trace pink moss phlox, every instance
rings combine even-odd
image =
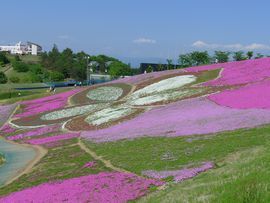
[[[256,83],[239,88],[239,89],[223,91],[223,92],[212,95],[209,96],[209,99],[215,102],[220,105],[225,106],[232,107],[230,108],[246,109],[255,108],[269,109],[270,107],[270,81],[268,80],[267,80],[262,82]]]
[[[51,133],[53,132],[57,132],[60,128],[60,126],[58,125],[50,125],[52,126],[48,126],[37,128],[32,129],[26,132],[25,132],[15,135],[7,137],[8,140],[14,140],[12,141],[19,140],[23,139],[27,137],[39,136],[45,134]]]
[[[205,70],[211,70],[219,68],[223,68],[221,75],[218,79],[206,82],[205,85],[215,86],[234,85],[246,84],[260,81],[270,77],[270,58],[260,58],[262,59],[248,60],[241,61],[235,62],[231,62],[219,64],[209,65],[189,68],[184,70],[191,72],[197,72]]]
[[[152,178],[159,179],[163,179],[172,176],[174,177],[174,181],[176,182],[180,182],[185,180],[188,179],[192,178],[202,172],[204,172],[214,167],[214,164],[211,162],[206,162],[201,165],[201,166],[194,168],[190,168],[178,170],[168,171],[153,171],[151,170],[142,172],[144,173],[142,174]]]
[[[67,134],[62,134],[54,136],[53,136],[42,138],[27,140],[26,142],[30,144],[36,145],[40,145],[44,144],[53,143],[58,141],[70,139],[75,138],[80,136],[80,133],[65,133]]]
[[[12,133],[16,131],[16,129],[11,127],[9,124],[6,124],[0,128],[0,134],[4,134],[2,133],[7,134]]]
[[[142,82],[144,82],[150,79],[153,79],[161,77],[167,75],[182,73],[184,73],[184,70],[182,69],[176,69],[178,70],[163,71],[147,73],[148,74],[142,74],[125,78],[117,80],[112,81],[111,83],[125,83],[134,84],[138,84]]]
[[[85,168],[91,168],[95,166],[96,164],[96,162],[94,161],[92,161],[87,163],[82,167]]]
[[[154,185],[157,187],[165,183],[161,181],[147,179],[139,177],[133,174],[124,173],[116,172],[102,172],[98,174],[75,178],[52,183],[48,183],[42,184],[32,188],[25,189],[21,191],[13,193],[5,197],[0,198],[0,203],[19,203],[33,202],[37,203],[46,202],[66,202],[70,203],[79,202],[92,202],[107,203],[114,202],[120,203],[125,202],[136,199],[146,194],[149,188]]]
[[[65,106],[69,97],[77,93],[83,89],[78,88],[67,92],[57,94],[42,98],[29,101],[21,102],[21,104],[24,108],[23,107],[23,112],[16,115],[15,116],[15,117],[20,118],[31,116],[48,111],[49,111],[61,108]]]
[[[4,124],[8,119],[12,113],[15,109],[17,105],[18,104],[12,104],[10,105],[0,105],[0,126]]]
[[[94,131],[90,131],[82,132],[81,136],[96,142],[103,142],[114,141],[124,139],[132,139],[147,136],[151,137],[158,136],[165,136],[169,137],[206,134],[239,129],[242,128],[250,128],[265,124],[270,123],[270,111],[266,109],[234,109],[218,105],[204,97],[205,98],[195,98],[176,102],[163,107],[156,108],[141,114],[135,118],[115,125],[107,128]]]

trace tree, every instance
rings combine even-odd
[[[251,59],[253,56],[253,51],[248,51],[247,54],[246,54],[248,59]]]
[[[147,73],[153,72],[153,67],[150,65],[149,65],[146,70]]]
[[[3,65],[10,63],[10,62],[6,56],[4,52],[0,52],[0,66]]]
[[[224,63],[229,61],[230,52],[219,51],[215,51],[215,53],[214,58],[218,60],[219,63]]]
[[[2,72],[0,72],[0,84],[4,84],[7,83],[8,79],[4,73]]]
[[[257,56],[256,54],[255,59],[263,58],[265,56],[259,53],[257,53]]]
[[[12,65],[15,71],[16,70],[18,72],[27,72],[29,69],[29,65],[21,61],[14,61],[13,60]]]
[[[192,64],[198,66],[198,65],[202,65],[209,64],[210,62],[210,57],[207,51],[199,52],[200,51],[196,51],[192,52],[190,56],[191,56]]]
[[[235,61],[237,61],[246,60],[246,56],[245,58],[244,53],[243,51],[237,51],[236,53],[235,51],[233,57]]]
[[[19,83],[20,82],[20,78],[16,76],[11,76],[10,78],[9,76],[9,81],[13,83]]]
[[[123,63],[119,61],[115,61],[111,63],[108,68],[109,68],[109,75],[110,73],[111,77],[116,78],[121,76],[125,76],[132,75],[132,71],[130,67],[126,64]]]
[[[190,54],[181,54],[179,57],[178,62],[181,67],[186,68],[184,67],[189,67],[193,65],[192,63],[192,59]]]
[[[170,59],[165,60],[167,61],[167,69],[169,70],[173,69],[173,63],[172,65],[173,61],[174,60]]]
[[[63,81],[65,77],[64,74],[61,73],[56,71],[52,71],[51,73],[50,71],[50,81],[52,82],[56,82]]]

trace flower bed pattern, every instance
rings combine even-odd
[[[0,134],[7,134],[12,133],[16,131],[16,129],[11,127],[9,124],[5,124],[4,127],[3,125],[1,129],[0,127]]]
[[[15,115],[15,117],[20,118],[26,117],[53,110],[61,108],[65,106],[69,97],[81,91],[81,89],[75,89],[67,92],[61,93],[46,97],[29,101],[21,102],[21,104],[24,108],[23,107],[23,112]]]
[[[110,86],[107,86],[103,87],[99,87],[93,90],[91,90],[87,93],[87,97],[92,100],[103,101],[114,101],[118,99],[123,93],[123,89],[119,87]]]
[[[250,128],[265,124],[270,123],[270,111],[261,109],[252,109],[242,110],[229,108],[220,106],[210,101],[206,98],[196,98],[177,102],[166,106],[153,109],[140,115],[133,119],[105,129],[101,129],[96,131],[84,132],[81,135],[86,138],[98,142],[114,141],[122,139],[132,139],[145,136],[179,136],[199,134],[206,134],[238,129],[243,128]]]
[[[100,111],[98,111],[88,116],[85,120],[88,123],[92,125],[100,125],[106,123],[110,121],[113,121],[129,115],[135,112],[136,111],[129,107],[127,107],[126,107],[121,106],[113,108],[113,107],[106,108]]]
[[[269,109],[270,107],[270,81],[268,80],[263,82],[253,84],[239,88],[239,89],[223,91],[223,92],[209,96],[209,99],[215,102],[220,105],[225,106],[232,107],[230,108],[247,109],[253,108],[264,109]]]
[[[56,120],[60,119],[67,118],[84,114],[92,111],[96,109],[99,106],[94,104],[92,105],[78,106],[76,107],[60,110],[49,113],[42,116],[41,117],[42,120]]]
[[[60,127],[59,125],[54,125],[50,126],[47,126],[33,129],[29,131],[12,136],[7,137],[8,140],[13,140],[11,141],[19,140],[23,139],[27,137],[39,136],[41,135],[50,133],[59,131]]]
[[[215,165],[211,162],[204,162],[200,167],[184,169],[171,171],[153,171],[151,170],[142,172],[142,174],[152,178],[159,179],[164,179],[168,177],[173,176],[175,182],[181,182],[187,179],[193,178],[194,177],[200,173],[201,173],[213,168],[214,166]]]
[[[53,136],[42,138],[27,140],[26,142],[33,145],[41,145],[45,144],[52,143],[59,141],[66,140],[78,137],[80,136],[80,133],[65,133],[67,134],[56,135],[58,136]]]
[[[101,203],[116,202],[126,202],[130,200],[134,200],[146,194],[149,187],[154,186],[159,186],[163,184],[163,182],[154,180],[145,179],[132,174],[123,173],[117,172],[103,172],[98,174],[80,177],[57,182],[51,183],[42,184],[38,186],[13,193],[5,197],[0,198],[0,203],[39,202],[68,202],[72,203],[77,202],[97,202]]]

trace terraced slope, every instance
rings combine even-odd
[[[11,121],[2,127],[1,135],[11,141],[41,146],[49,152],[27,173],[0,189],[0,202],[39,201],[50,201],[83,202],[87,201],[110,202],[125,202],[131,200],[150,202],[269,202],[270,173],[269,175],[270,94],[268,90],[270,86],[270,58],[195,67],[182,70],[163,71],[135,76],[88,88],[81,88],[39,99],[23,102]]]

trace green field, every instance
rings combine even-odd
[[[159,171],[166,170],[174,170],[183,168],[187,166],[195,166],[205,161],[213,161],[216,165],[214,169],[199,175],[191,180],[188,180],[181,183],[171,183],[167,189],[163,191],[156,192],[141,200],[143,202],[269,202],[270,198],[269,188],[270,186],[270,173],[268,169],[270,168],[270,156],[269,143],[270,126],[265,126],[249,130],[245,129],[231,132],[226,132],[213,135],[169,138],[142,138],[131,141],[127,140],[110,143],[95,144],[87,142],[89,148],[93,150],[100,156],[110,161],[116,166],[141,175],[141,172],[145,170],[155,170]]]

